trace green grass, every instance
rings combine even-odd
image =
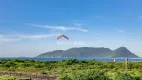
[[[93,78],[98,75],[106,77],[106,79],[97,79],[100,80],[116,80],[120,79],[121,80],[125,80],[125,79],[121,78],[126,76],[126,79],[135,80],[139,80],[142,79],[142,62],[128,62],[128,70],[129,71],[125,72],[125,63],[123,62],[102,62],[93,60],[89,61],[86,61],[73,59],[61,61],[50,61],[42,62],[35,60],[37,61],[31,60],[21,60],[14,59],[10,60],[0,60],[0,71],[9,71],[24,72],[32,74],[45,75],[59,75],[59,80],[66,80],[64,79],[68,78],[68,80],[75,80],[75,77],[78,80],[98,80]],[[80,77],[80,76],[84,76],[85,77]]]

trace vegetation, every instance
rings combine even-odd
[[[1,72],[4,71],[20,72],[29,74],[46,75],[56,75],[60,76],[57,78],[60,80],[142,80],[142,62],[128,62],[128,68],[126,72],[125,67],[125,62],[103,62],[92,60],[88,61],[72,59],[68,60],[58,61],[46,61],[44,62],[36,60],[24,60],[12,59],[10,60],[0,60],[0,70]],[[0,80],[7,80],[5,79],[1,79],[5,77],[0,77]],[[17,79],[15,77],[11,77],[14,78],[16,79],[12,79],[10,80],[15,80]]]
[[[25,80],[23,79],[19,79],[13,76],[9,76],[5,75],[7,76],[0,76],[0,80]]]
[[[81,73],[75,74],[77,73],[73,73],[70,75],[64,75],[60,76],[59,80],[109,80],[109,78],[103,74],[105,73],[104,72],[96,71],[86,71],[88,72]]]

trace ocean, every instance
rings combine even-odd
[[[5,57],[7,58],[0,58],[0,60],[3,59],[14,59],[27,60],[33,60],[46,61],[59,61],[71,59],[84,60],[96,60],[106,62],[113,62],[114,60],[114,58],[38,58],[24,57],[18,57],[12,58],[14,57],[7,57],[9,58]],[[131,62],[142,62],[142,58],[128,58],[128,61]],[[116,62],[124,62],[125,60],[125,58],[115,58]]]

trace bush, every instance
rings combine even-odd
[[[72,80],[68,75],[64,74],[65,75],[62,74],[59,78],[59,80]]]
[[[71,59],[63,61],[64,64],[67,65],[71,65],[79,62],[75,59]]]
[[[82,64],[87,63],[87,61],[83,60],[79,60],[79,63]]]
[[[62,76],[58,79],[61,80],[110,80],[106,75],[105,77],[104,72],[96,71],[87,71],[89,72],[81,73],[74,73],[71,75],[60,75]]]
[[[130,75],[126,73],[118,73],[115,78],[115,80],[140,80],[140,78],[138,77],[133,77]]]

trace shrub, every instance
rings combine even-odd
[[[64,74],[65,75],[62,74],[59,78],[59,80],[72,80],[68,75]]]
[[[70,60],[66,60],[62,62],[66,65],[70,65],[74,64],[78,62],[76,59],[68,59]]]
[[[126,73],[118,73],[115,78],[115,80],[140,80],[140,78],[138,77],[133,77],[130,75]]]
[[[104,72],[96,71],[87,71],[89,72],[81,73],[74,73],[71,75],[63,75],[58,79],[61,80],[110,80],[106,75],[105,77]]]

